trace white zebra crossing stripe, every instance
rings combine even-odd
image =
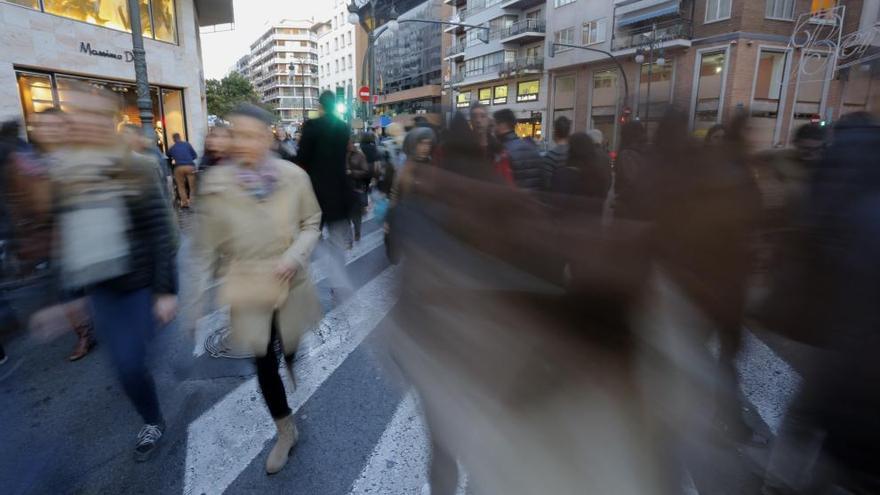
[[[252,378],[239,386],[189,425],[183,493],[187,495],[221,494],[264,448],[264,443],[274,435],[274,427],[259,392],[256,378]],[[389,267],[325,317],[347,322],[342,328],[332,329],[347,333],[310,349],[310,358],[296,361],[297,389],[287,395],[291,409],[297,411],[346,358],[381,321],[395,302],[396,296],[393,285],[396,267]]]
[[[371,454],[366,466],[354,483],[350,493],[354,495],[399,494],[418,493],[427,480],[427,469],[429,454],[427,433],[414,392],[406,394]]]
[[[801,378],[791,366],[751,332],[744,329],[744,342],[737,364],[742,392],[756,408],[758,413],[774,435],[778,433],[778,429],[791,401],[801,382]]]
[[[367,464],[353,484],[350,495],[413,494],[420,495],[427,481],[430,457],[430,441],[416,393],[411,390],[404,397],[368,459]],[[467,478],[463,467],[459,465],[460,479],[456,495],[466,495]]]

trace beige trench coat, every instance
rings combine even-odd
[[[321,311],[315,287],[309,275],[309,258],[320,238],[321,213],[308,174],[297,166],[279,159],[277,165],[281,172],[275,192],[264,201],[258,201],[237,183],[236,165],[220,165],[209,170],[202,179],[197,207],[198,252],[209,267],[222,277],[233,260],[245,262],[262,261],[273,263],[284,259],[300,266],[291,283],[288,298],[277,308],[278,328],[286,356],[293,354],[302,335],[320,321]],[[235,351],[252,353],[258,356],[266,354],[271,332],[272,309],[230,307],[231,327],[231,345]]]

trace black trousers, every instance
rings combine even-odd
[[[272,319],[271,335],[265,356],[256,357],[257,377],[261,393],[273,419],[281,419],[291,415],[291,410],[287,402],[286,393],[279,369],[280,363],[276,343],[280,342],[277,326],[277,312]],[[294,356],[284,356],[287,367],[291,365]]]

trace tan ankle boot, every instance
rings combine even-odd
[[[266,460],[266,470],[268,474],[274,474],[280,471],[286,465],[291,451],[298,439],[298,431],[293,421],[292,414],[282,419],[275,420],[277,431],[276,441]]]

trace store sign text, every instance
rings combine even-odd
[[[123,60],[128,63],[133,62],[133,52],[126,50],[123,54],[110,52],[105,50],[97,50],[92,48],[90,43],[84,42],[80,42],[80,52],[88,54],[92,56],[111,58],[118,60]]]

